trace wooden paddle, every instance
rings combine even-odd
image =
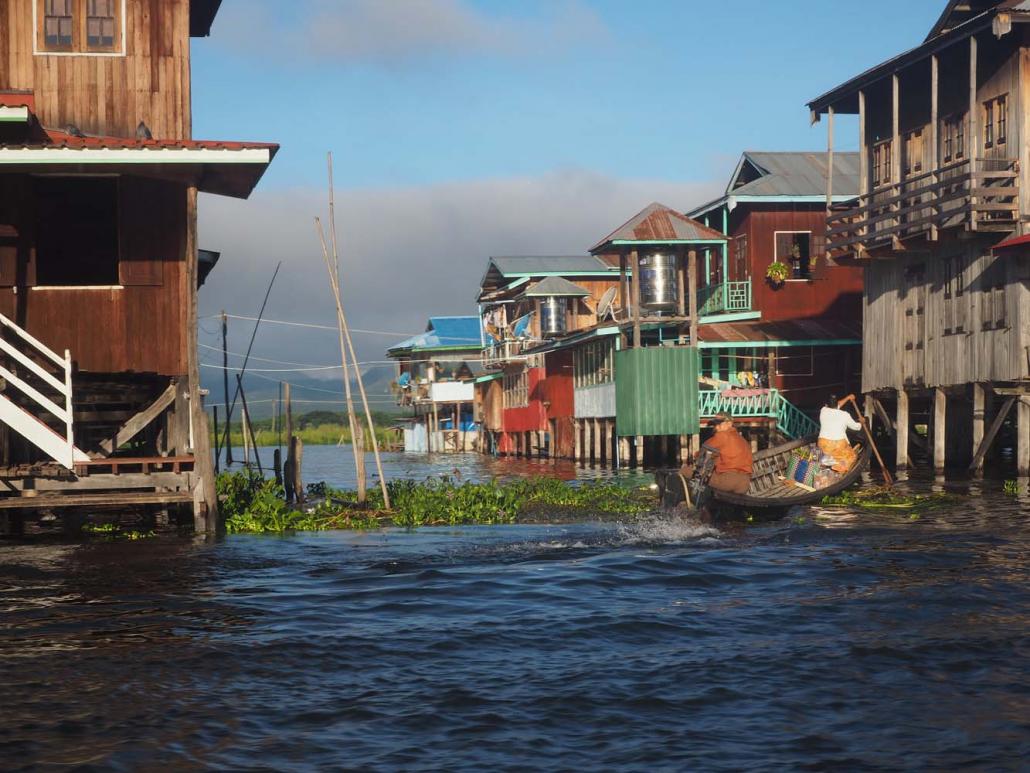
[[[869,442],[878,462],[885,481],[888,488],[892,488],[893,484],[893,479],[886,467],[877,447],[875,441],[854,395],[853,394],[848,396],[841,402],[846,403],[850,402],[853,406],[859,422]]]

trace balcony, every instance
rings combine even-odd
[[[523,353],[541,342],[530,339],[510,339],[500,342],[490,343],[483,351],[483,357],[484,367],[488,369],[498,369],[503,368],[505,364],[516,361],[523,361],[528,358]]]
[[[970,231],[1009,232],[1015,230],[1019,220],[1018,162],[1014,159],[969,159],[944,166],[927,173],[911,176],[901,183],[878,187],[828,216],[827,247],[832,256],[859,255],[877,249],[896,250],[902,240],[919,236],[935,241],[939,230],[961,228]]]
[[[701,317],[740,312],[752,311],[752,286],[750,280],[734,282],[726,282],[698,289],[698,310]]]

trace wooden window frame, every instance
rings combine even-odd
[[[114,0],[115,18],[114,42],[112,46],[88,46],[87,23],[88,0],[71,0],[72,10],[72,42],[71,46],[50,47],[46,42],[44,26],[46,0],[33,0],[34,54],[40,56],[81,56],[104,57],[122,57],[126,55],[126,36],[127,0]]]
[[[983,105],[984,146],[985,150],[994,147],[995,130],[994,117],[994,112],[995,100],[991,99],[986,101]]]
[[[905,134],[904,141],[905,157],[903,161],[903,172],[906,176],[913,173],[917,174],[923,172],[923,153],[924,149],[923,134],[923,128],[919,128]]]
[[[815,255],[814,250],[816,239],[815,233],[810,230],[776,230],[773,235],[773,248],[774,260],[792,266],[793,256],[780,256],[780,237],[788,235],[795,237],[802,235],[808,236],[807,275],[792,276],[785,281],[805,282],[813,281],[815,277],[814,270],[817,260],[813,260]]]

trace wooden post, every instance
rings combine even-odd
[[[193,490],[195,531],[199,533],[213,533],[219,528],[218,501],[215,487],[213,458],[211,451],[207,416],[200,391],[197,304],[198,271],[197,226],[197,188],[192,186],[187,189],[187,222],[184,259],[186,267],[185,276],[187,356],[190,422],[186,426],[192,427],[194,466],[197,481]]]
[[[977,462],[975,456],[983,441],[985,434],[986,417],[985,404],[985,389],[982,384],[974,383],[973,388],[972,442],[972,452],[974,456],[974,473],[983,474],[983,460],[982,456]]]
[[[870,154],[867,139],[867,116],[866,95],[864,90],[859,90],[858,94],[859,110],[859,150],[860,154],[859,165],[859,206],[867,206],[870,202],[869,166]],[[861,229],[863,237],[868,235],[868,226],[864,225]],[[861,243],[859,247],[861,252]]]
[[[698,298],[697,253],[695,249],[690,249],[688,253],[688,295],[690,347],[698,347]]]
[[[630,257],[632,264],[632,303],[633,309],[632,313],[633,325],[633,347],[638,349],[641,345],[641,311],[640,307],[641,287],[641,274],[639,264],[638,254],[636,250],[630,251]]]
[[[306,494],[303,482],[302,471],[303,445],[302,439],[298,437],[293,437],[293,454],[294,458],[293,473],[293,489],[295,494],[295,498],[298,503],[303,503],[306,499]]]
[[[931,183],[936,184],[939,178],[937,173],[941,160],[939,144],[939,98],[940,94],[939,83],[939,57],[936,53],[931,58],[931,110],[930,133],[930,144],[932,156],[929,166],[932,173]],[[938,231],[937,220],[933,219],[930,224],[929,237],[931,241],[938,241]],[[939,213],[939,207],[934,207],[934,214]]]
[[[220,473],[219,444],[219,436],[218,405],[213,405],[213,426],[215,442],[215,457],[214,461],[215,467],[215,472],[216,476]],[[174,411],[172,417],[174,421]]]
[[[1018,477],[1024,478],[1030,476],[1030,398],[1022,396],[1018,399],[1017,430],[1018,434],[1017,445],[1017,467]]]
[[[827,173],[826,212],[828,218],[831,213],[833,202],[834,166],[834,131],[835,109],[831,104],[828,109],[828,135],[827,144],[828,150]],[[827,245],[825,258],[829,258],[829,250]]]
[[[966,154],[970,164],[970,172],[973,176],[970,185],[971,190],[977,187],[977,180],[975,176],[978,171],[976,162],[981,150],[979,143],[979,127],[980,107],[978,97],[978,42],[974,33],[970,37],[969,60],[970,67],[969,76],[969,99],[968,116],[969,128],[967,142]],[[970,195],[969,229],[973,231],[979,230],[976,211],[977,197]]]
[[[602,461],[602,446],[603,444],[601,430],[601,420],[596,418],[592,420],[592,458],[595,465],[600,465]]]
[[[901,471],[907,469],[909,456],[909,435],[910,429],[909,406],[909,397],[905,389],[899,389],[897,395],[896,428],[896,471]]]
[[[687,312],[686,283],[684,277],[686,270],[684,258],[684,253],[682,247],[676,247],[676,265],[678,300],[678,313],[681,318],[686,316]]]
[[[259,472],[263,473],[263,469],[258,449],[256,443],[246,398],[242,383],[242,375],[236,374],[238,389],[241,398],[243,411],[242,412],[245,435],[245,439],[249,437],[250,446],[254,453],[254,457],[257,464]]]
[[[618,440],[620,464],[625,467],[629,467],[631,463],[631,454],[630,439],[627,437],[620,437]]]
[[[229,376],[228,359],[227,336],[227,315],[223,309],[221,318],[222,324],[221,330],[222,336],[223,368],[224,401],[226,430],[224,443],[226,450],[226,466],[229,467],[233,464],[232,454],[231,431],[231,411],[229,393]]]
[[[275,448],[273,451],[273,462],[274,474],[277,485],[283,486],[282,456],[281,449]]]
[[[637,467],[641,467],[644,465],[645,449],[645,436],[637,436],[635,439],[635,462]]]
[[[901,149],[900,122],[900,76],[896,71],[892,77],[892,138],[891,151],[892,169],[891,182],[893,186],[891,197],[900,195],[902,174],[901,165],[902,154]],[[900,227],[900,213],[903,203],[899,201],[891,205],[891,209],[895,214],[892,222],[894,227]],[[896,233],[892,241],[898,245],[899,237]]]
[[[624,314],[628,314],[630,309],[630,300],[628,292],[627,271],[627,258],[625,252],[620,252],[619,258],[620,262],[619,299],[621,308]],[[599,324],[602,321],[598,320]]]
[[[690,461],[690,436],[686,435],[681,435],[679,438],[679,461],[681,465]]]
[[[946,430],[947,408],[947,396],[944,390],[938,387],[934,390],[933,415],[933,465],[935,473],[943,473],[946,465]]]
[[[581,435],[582,429],[581,423],[578,419],[574,419],[573,422],[574,446],[574,460],[578,462],[582,460],[582,439]]]
[[[294,489],[295,475],[294,471],[296,464],[292,412],[291,387],[290,383],[284,383],[284,390],[287,455],[283,470],[284,487],[287,501],[292,503],[296,498],[296,493]]]

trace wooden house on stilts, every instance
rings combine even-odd
[[[865,268],[863,384],[869,414],[876,413],[896,438],[898,467],[909,465],[913,444],[924,445],[936,471],[960,465],[982,470],[984,457],[1007,420],[1014,420],[1019,474],[1030,475],[1030,205],[1026,193],[1030,184],[1030,3],[1023,0],[951,1],[923,44],[865,72],[810,102],[812,120],[828,117],[831,154],[835,115],[858,115],[861,187],[857,200],[830,208],[827,232],[829,256],[859,261]],[[916,424],[929,426],[928,443],[912,430]]]
[[[199,383],[196,335],[197,293],[205,271],[198,261],[197,195],[204,192],[247,198],[276,152],[275,144],[194,141],[191,131],[190,37],[208,35],[220,0],[8,0],[0,4],[0,515],[9,529],[42,512],[88,515],[111,507],[190,512],[198,532],[217,528],[217,511],[207,425]]]

